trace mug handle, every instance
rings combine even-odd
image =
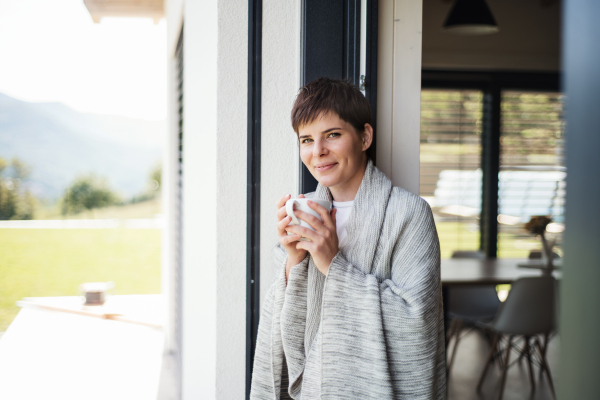
[[[289,199],[286,203],[286,209],[287,215],[291,217],[292,221],[291,220],[291,224],[296,225],[300,225],[300,222],[295,215],[293,209],[294,211],[294,205],[299,203],[295,200]]]

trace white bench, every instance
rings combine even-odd
[[[507,170],[499,172],[499,214],[519,218],[521,223],[528,221],[532,215],[552,215],[555,222],[561,222],[564,214],[565,182],[566,172],[562,170],[537,170],[529,168],[525,170]],[[462,214],[458,211],[456,214],[463,215],[477,215],[481,212],[482,184],[482,174],[481,169],[475,170],[444,170],[440,172],[435,191],[433,205],[448,210],[462,210]]]

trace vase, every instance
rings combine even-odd
[[[542,248],[542,263],[546,266],[545,270],[550,274],[554,268],[553,263],[554,258],[553,247],[553,243],[550,243],[546,238],[544,233],[541,234]]]

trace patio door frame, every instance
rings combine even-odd
[[[346,79],[359,87],[360,82],[361,47],[361,9],[364,4],[366,13],[366,49],[365,88],[364,93],[371,106],[374,132],[376,132],[377,66],[378,22],[378,0],[337,0],[333,1],[311,0],[303,0],[301,6],[302,10],[301,21],[302,36],[301,51],[301,86],[321,77],[326,77],[338,79]],[[316,190],[317,182],[300,160],[300,184],[299,193],[307,193]],[[370,157],[375,161],[376,135],[374,135],[373,142],[368,152]]]
[[[310,0],[301,0],[301,58],[300,73],[302,85],[323,76],[341,79],[347,79],[358,86],[360,78],[361,56],[361,7],[366,8],[366,35],[365,96],[371,104],[374,129],[375,125],[377,89],[377,58],[378,0],[336,0],[332,1]],[[261,92],[263,1],[259,0],[248,0],[248,76],[247,127],[247,205],[246,260],[246,399],[250,394],[253,364],[260,312],[260,262],[261,154]],[[306,169],[300,173],[300,192],[304,193],[315,190],[317,183]],[[370,150],[370,156],[375,159],[375,141]]]
[[[246,364],[245,397],[249,400],[251,385],[252,373],[260,313],[260,213],[261,173],[261,102],[262,62],[262,0],[248,0],[248,55],[247,140],[247,190],[246,273]]]

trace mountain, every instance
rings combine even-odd
[[[18,100],[0,93],[0,157],[7,159],[17,157],[33,168],[29,185],[37,196],[48,198],[56,198],[62,195],[65,188],[80,174],[93,173],[107,178],[113,188],[126,197],[139,193],[146,185],[150,171],[161,160],[161,147],[166,127],[165,122],[155,122],[122,117],[83,113],[78,112],[60,103],[32,103]]]

